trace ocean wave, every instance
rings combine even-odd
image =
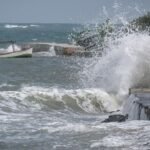
[[[110,95],[104,91],[100,89],[87,89],[67,90],[63,89],[51,88],[34,87],[34,86],[30,87],[24,86],[26,87],[22,87],[19,91],[1,91],[0,94],[1,99],[5,102],[8,108],[8,105],[11,109],[16,111],[19,110],[24,110],[28,109],[35,110],[42,110],[46,111],[63,109],[80,112],[92,113],[109,112],[116,111],[119,107],[118,100],[112,95]],[[0,106],[1,108],[1,104],[0,102]]]
[[[39,25],[33,24],[31,24],[30,27],[39,27]]]
[[[4,27],[9,29],[14,28],[21,28],[25,29],[29,27],[26,25],[14,25],[6,24]]]
[[[15,85],[4,83],[0,85],[0,88],[7,87],[13,87]]]
[[[39,40],[35,38],[33,39],[32,40],[32,41],[36,41]]]
[[[28,25],[23,25],[11,24],[7,24],[3,26],[6,28],[11,29],[16,28],[20,28],[25,29],[31,27],[38,27],[39,25],[32,24]]]

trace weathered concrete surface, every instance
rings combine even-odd
[[[142,120],[142,114],[143,116],[145,113],[145,115],[148,121],[149,119],[150,121],[150,98],[146,99],[147,98],[142,99],[144,98],[140,99],[140,100],[136,102],[139,106],[139,112],[138,116],[139,120]],[[143,114],[142,113],[143,110],[144,112],[144,114]]]
[[[85,51],[85,49],[83,47],[74,45],[67,44],[51,43],[36,42],[34,43],[28,43],[23,46],[27,47],[31,47],[33,48],[33,52],[46,52],[50,51],[50,48],[53,48],[55,51],[56,55],[60,55],[73,56],[83,56],[88,57],[92,56],[92,53],[89,51]]]
[[[132,88],[130,89],[129,90],[129,95],[132,94],[139,94],[142,93],[140,94],[149,93],[150,95],[150,89],[148,88]]]

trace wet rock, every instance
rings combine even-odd
[[[128,114],[124,115],[116,114],[112,115],[111,114],[108,118],[101,122],[103,123],[116,122],[123,122],[127,120],[128,118]]]

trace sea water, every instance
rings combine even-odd
[[[149,121],[142,121],[132,120],[121,123],[100,123],[113,111],[121,110],[124,103],[128,98],[128,88],[137,86],[145,85],[149,88],[149,72],[147,68],[149,68],[150,36],[146,33],[132,33],[134,34],[122,36],[114,42],[110,42],[105,54],[101,57],[96,56],[91,58],[69,57],[50,55],[47,57],[39,57],[16,59],[0,59],[0,144],[0,149],[5,150],[66,150],[86,150],[90,149],[97,150],[148,150],[150,147],[149,138],[150,140],[150,125]],[[9,39],[19,41],[20,43],[33,41],[52,42],[68,42],[68,35],[79,25],[49,24],[0,24],[1,39]]]

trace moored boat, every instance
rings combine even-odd
[[[21,57],[19,58],[24,57],[32,57],[32,48],[27,49],[18,51],[17,51],[2,53],[0,54],[0,58],[16,58]]]
[[[0,44],[4,44],[11,43],[12,47],[13,52],[12,50],[12,52],[9,52],[5,51],[7,52],[3,51],[1,54],[0,52],[0,58],[16,58],[20,57],[18,58],[25,57],[32,57],[32,54],[33,48],[24,48],[17,50],[16,50],[14,45],[15,41],[0,41]]]

